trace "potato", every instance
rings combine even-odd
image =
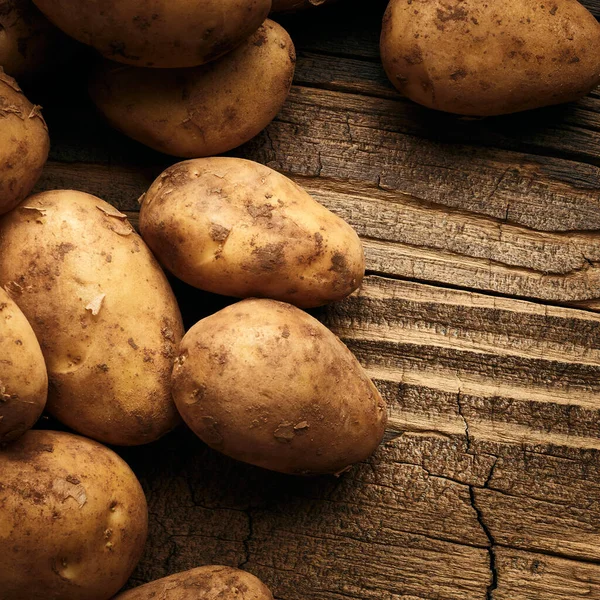
[[[43,411],[47,399],[48,381],[45,363],[39,344],[29,323],[21,311],[4,290],[0,287],[0,444],[16,439],[33,426]]]
[[[6,73],[20,80],[42,75],[49,68],[58,63],[66,55],[67,39],[56,27],[49,22],[30,0],[0,0],[0,64],[4,69]]]
[[[524,0],[500,3],[475,0],[391,0],[384,18],[381,42],[381,54],[386,73],[399,91],[412,100],[431,108],[464,115],[485,116],[504,114],[572,101],[585,95],[600,83],[600,23],[576,0],[554,0],[544,3],[537,0]]]
[[[356,289],[362,281],[365,265],[362,245],[357,235],[349,225],[314,200],[308,193],[284,176],[263,165],[242,159],[220,157],[190,160],[170,167],[155,181],[143,198],[140,216],[140,227],[143,238],[166,268],[190,285],[219,294],[238,297],[266,297],[286,301],[302,307],[313,307],[344,298]]]
[[[201,157],[223,153],[248,141],[268,125],[282,106],[289,92],[294,72],[295,54],[293,43],[285,30],[272,21],[266,21],[264,25],[239,47],[228,55],[206,66],[182,70],[154,70],[125,67],[106,62],[92,76],[90,87],[92,99],[111,124],[124,133],[156,150],[180,157]]]
[[[221,566],[204,566],[157,580],[120,594],[112,600],[168,600],[207,600],[211,599],[236,600],[273,600],[273,596],[265,585],[258,579],[249,573],[233,568]]]
[[[108,600],[121,588],[139,561],[147,535],[147,505],[142,488],[128,465],[112,451],[93,441],[66,433],[50,431],[29,431],[14,443],[0,449],[0,538],[3,548],[0,558],[0,600]]]
[[[370,456],[382,440],[386,423],[386,406],[378,391],[347,347],[320,322],[292,305],[271,300],[249,299],[228,307],[198,322],[184,337],[173,373],[173,395],[181,415],[193,431],[210,446],[233,458],[272,470],[293,474],[339,473]]]
[[[0,215],[9,211],[28,195],[36,183],[41,173],[49,152],[49,142],[48,131],[39,106],[35,106],[28,101],[13,78],[5,74],[0,66]]]
[[[144,67],[176,68],[197,66],[213,60],[230,51],[257,30],[268,14],[271,7],[271,0],[176,0],[149,2],[145,0],[103,0],[100,6],[97,2],[73,2],[65,0],[33,0],[40,10],[54,23],[66,33],[77,40],[93,47],[106,57],[119,62]]]
[[[48,409],[59,420],[84,435],[110,444],[135,445],[153,441],[172,429],[179,421],[170,393],[170,376],[177,347],[183,332],[180,313],[168,282],[149,250],[123,215],[110,205],[91,195],[73,191],[53,191],[34,195],[0,220],[0,284],[6,287],[29,320],[40,342],[47,364],[50,382]]]
[[[273,13],[286,12],[290,12],[331,3],[336,0],[273,0],[272,11]]]

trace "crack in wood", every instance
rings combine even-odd
[[[491,577],[491,581],[486,591],[486,600],[493,600],[494,592],[498,587],[498,574],[496,562],[495,540],[489,528],[484,520],[482,512],[476,501],[476,494],[473,486],[469,486],[469,492],[471,505],[476,514],[477,520],[489,542],[489,547],[488,547]]]
[[[248,533],[242,542],[244,551],[244,557],[242,561],[238,564],[238,568],[242,569],[250,562],[251,554],[250,543],[253,537],[254,533],[254,522],[251,508],[247,509],[249,510],[244,511],[248,518]]]
[[[457,399],[458,413],[464,424],[465,429],[466,451],[467,454],[471,454],[470,450],[471,448],[471,439],[468,422],[464,414],[463,409],[462,396],[460,388],[457,393]]]
[[[472,293],[493,298],[509,299],[517,301],[531,302],[537,305],[559,308],[564,308],[576,310],[598,315],[598,308],[592,308],[588,307],[580,301],[566,302],[560,302],[544,300],[530,296],[523,296],[511,294],[506,294],[490,290],[457,285],[441,281],[393,274],[383,271],[372,269],[367,269],[365,273],[366,277],[370,276],[395,281],[420,284],[453,291]]]

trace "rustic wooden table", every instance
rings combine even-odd
[[[148,549],[131,583],[140,583],[209,562],[239,566],[261,576],[280,600],[400,599],[407,600],[565,600],[600,597],[600,96],[595,93],[576,104],[489,120],[468,120],[431,112],[402,99],[387,82],[379,61],[377,40],[384,2],[350,1],[285,21],[298,46],[296,85],[278,118],[262,135],[236,152],[289,174],[329,208],[349,221],[364,239],[369,274],[359,294],[319,313],[360,358],[389,402],[390,420],[386,440],[372,460],[340,478],[297,479],[261,471],[219,456],[183,429],[152,446],[123,451],[147,489],[151,517]],[[41,92],[53,138],[53,152],[38,189],[69,187],[95,193],[135,217],[138,196],[172,159],[147,150],[104,127],[85,96],[83,77],[72,74]],[[188,325],[226,302],[175,284]],[[587,0],[587,5],[600,16],[600,0]]]

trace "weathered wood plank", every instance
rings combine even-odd
[[[598,145],[600,141],[600,96],[596,92],[575,103],[531,111],[525,113],[485,119],[471,119],[429,110],[402,98],[389,82],[381,64],[377,62],[311,53],[299,53],[295,81],[298,86],[370,96],[396,102],[388,104],[389,112],[395,116],[394,129],[404,133],[440,141],[468,144],[475,143],[493,147],[545,155],[550,153],[599,165]]]
[[[243,149],[243,153],[282,171],[296,175],[355,181],[410,195],[425,201],[480,214],[540,230],[555,231],[596,229],[600,227],[600,168],[557,158],[537,156],[491,148],[445,143],[408,135],[399,131],[396,103],[386,100],[297,87],[292,92],[278,119],[258,138]]]
[[[407,194],[321,178],[295,177],[296,181],[303,186],[320,202],[352,224],[364,240],[368,270],[383,274],[488,291],[503,294],[571,304],[590,303],[590,308],[595,309],[593,302],[600,297],[600,232],[543,232],[492,218],[425,202]],[[72,187],[93,193],[112,202],[123,211],[138,211],[137,200],[161,169],[139,170],[132,167],[124,167],[50,162],[37,189]]]

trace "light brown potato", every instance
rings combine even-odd
[[[39,106],[35,106],[28,101],[13,78],[5,74],[0,66],[0,215],[9,211],[13,208],[29,194],[40,176],[49,152],[49,142],[48,131]]]
[[[35,6],[31,0],[0,0],[0,65],[6,73],[20,81],[42,75],[48,69],[58,64],[66,57],[71,46],[64,35],[53,25],[46,18]]]
[[[39,340],[47,364],[50,382],[47,410],[59,420],[84,435],[110,444],[135,445],[153,441],[171,430],[179,421],[170,393],[170,376],[177,347],[183,333],[180,313],[167,280],[151,253],[124,216],[107,203],[93,196],[79,192],[61,190],[34,195],[0,220],[0,285],[5,286],[30,322]]]
[[[204,566],[166,577],[120,594],[112,600],[207,600],[211,599],[234,600],[273,600],[273,596],[265,585],[257,578],[249,573],[233,568],[221,566]]]
[[[238,297],[263,297],[286,301],[301,307],[313,307],[344,298],[358,288],[363,278],[365,266],[362,245],[356,233],[347,223],[318,203],[306,192],[289,179],[267,167],[247,160],[219,157],[186,161],[169,167],[153,184],[143,198],[140,216],[140,227],[143,238],[165,267],[188,284],[219,294]]]
[[[33,600],[56,599],[81,600],[108,600],[121,588],[139,561],[147,536],[147,506],[142,488],[127,464],[112,451],[93,441],[66,433],[50,431],[29,431],[15,442],[0,449],[0,538],[3,548],[0,558],[0,600]]]
[[[336,474],[369,457],[382,440],[387,418],[385,402],[349,349],[320,322],[292,305],[270,300],[250,299],[242,301],[198,322],[184,337],[173,373],[173,396],[183,418],[193,431],[211,447],[233,458],[265,468],[291,474]]]
[[[271,122],[283,104],[289,92],[294,72],[295,53],[293,44],[285,29],[271,21],[267,21],[235,51],[208,65],[192,69],[152,70],[121,66],[106,62],[95,72],[90,83],[91,97],[112,126],[136,140],[156,150],[180,157],[202,157],[223,153],[246,142],[255,136]]]
[[[45,363],[39,344],[29,323],[18,307],[1,287],[0,290],[0,445],[16,439],[33,426],[41,414],[46,403],[48,387],[48,381]]]
[[[271,7],[271,0],[153,0],[102,0],[95,2],[74,2],[67,0],[33,0],[39,9],[54,23],[70,36],[97,49],[103,56],[119,62],[144,67],[176,68],[197,66],[215,59],[229,52],[254,32],[266,18]]]
[[[290,12],[332,3],[337,0],[273,0],[272,11],[273,13]]]
[[[547,2],[524,0],[517,2],[482,2],[478,0],[391,0],[384,18],[381,42],[381,54],[386,73],[399,91],[412,100],[431,108],[464,115],[485,116],[505,114],[572,101],[584,96],[600,83],[600,24],[577,0],[554,0]]]

